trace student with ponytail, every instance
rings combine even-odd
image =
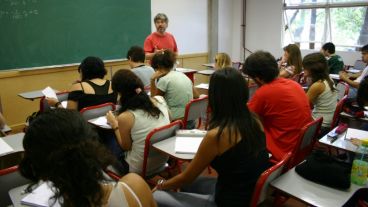
[[[107,113],[107,119],[115,133],[117,141],[122,149],[126,152],[125,160],[129,167],[129,172],[141,173],[143,163],[145,139],[148,133],[155,128],[163,126],[170,123],[167,104],[162,96],[155,96],[151,98],[145,93],[142,81],[131,70],[119,70],[114,75],[112,79],[112,89],[119,94],[120,98],[119,103],[121,107],[118,112],[118,116],[116,118],[111,111]],[[164,166],[167,160],[163,157],[162,159],[155,159],[155,163],[150,163],[147,171],[147,175],[154,174],[156,170],[162,168],[159,166]]]

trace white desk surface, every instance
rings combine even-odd
[[[205,70],[200,70],[196,73],[209,76],[213,74],[215,71],[214,69],[209,69]]]
[[[337,136],[339,137],[332,143],[331,142],[332,138],[331,138],[326,135],[319,140],[320,143],[333,147],[344,150],[354,152],[357,150],[357,146],[353,145],[350,141],[345,139],[346,130],[345,132]],[[337,127],[336,127],[330,131],[334,131]]]
[[[176,137],[172,137],[170,138],[169,138],[159,142],[152,145],[153,148],[161,152],[170,156],[171,157],[182,160],[191,160],[194,158],[195,154],[188,154],[176,153],[175,150],[175,145]]]
[[[194,73],[198,72],[198,70],[186,68],[176,68],[175,70],[179,72],[186,73]]]
[[[288,194],[304,202],[314,206],[325,207],[334,207],[341,206],[352,196],[354,192],[363,187],[352,184],[349,190],[345,191],[339,190],[322,185],[313,182],[303,178],[295,172],[295,168],[293,168],[275,180],[271,182],[271,186]]]
[[[329,77],[332,79],[336,80],[340,80],[339,74],[329,74]]]
[[[202,64],[202,66],[213,68],[215,67],[215,63],[205,63],[207,64]]]
[[[23,139],[25,134],[22,132],[23,133],[19,133],[11,135],[10,135],[3,137],[0,138],[1,139],[7,143],[10,147],[12,147],[15,152],[22,151],[24,151],[23,144]]]
[[[22,98],[31,100],[39,98],[44,97],[44,93],[43,95],[42,90],[35,90],[37,91],[32,91],[21,93],[18,94],[18,96],[22,97]],[[54,89],[55,93],[58,93],[59,91]]]
[[[29,184],[21,186],[20,186],[10,190],[8,193],[9,193],[9,195],[14,207],[22,207],[27,205],[22,205],[21,202],[22,198],[26,196],[28,194],[23,193],[26,188],[28,185]]]

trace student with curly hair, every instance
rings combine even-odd
[[[145,182],[140,176],[133,174],[129,174],[125,176],[118,182],[112,181],[103,171],[108,166],[112,164],[115,160],[111,153],[102,145],[97,140],[97,135],[76,110],[57,109],[48,111],[40,115],[33,121],[24,137],[23,144],[25,152],[24,157],[19,168],[22,175],[32,181],[32,184],[28,187],[28,191],[32,191],[33,187],[40,181],[49,181],[53,184],[54,202],[61,202],[61,206],[95,207],[98,206],[156,206],[149,188]]]

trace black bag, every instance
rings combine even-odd
[[[350,175],[352,164],[339,161],[332,157],[326,154],[322,151],[314,151],[305,161],[295,167],[295,171],[301,176],[311,181],[334,188],[345,190],[350,188]]]
[[[364,116],[364,109],[358,106],[358,105],[355,99],[351,98],[349,98],[344,102],[343,111],[356,118],[363,118]]]

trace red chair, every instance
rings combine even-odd
[[[177,130],[181,129],[183,125],[181,120],[177,120],[169,124],[152,130],[147,136],[145,142],[144,153],[144,157],[141,176],[144,178],[148,178],[153,176],[165,170],[166,169],[166,165],[165,164],[168,160],[169,156],[168,155],[164,155],[156,150],[152,150],[152,145],[156,143],[169,138],[175,136]],[[155,164],[157,166],[152,169],[149,168],[153,168],[149,165],[151,164]],[[148,174],[148,169],[150,169],[150,171]],[[158,165],[156,164],[159,163]]]
[[[337,103],[336,107],[333,117],[333,119],[331,123],[331,130],[335,128],[338,124],[341,111],[342,113],[343,107],[343,106],[347,98],[347,95],[346,95]]]
[[[196,128],[198,128],[201,126],[202,118],[202,117],[206,117],[207,120],[207,114],[208,100],[208,96],[205,96],[203,97],[191,100],[186,106],[185,111],[183,122],[183,128],[186,129],[187,127],[187,123],[189,120],[193,120],[193,121],[198,119],[198,124]]]
[[[32,181],[25,179],[27,178],[22,177],[18,171],[18,166],[13,166],[8,168],[0,170],[0,196],[1,206],[8,206],[12,205],[12,202],[8,194],[9,190],[29,183]]]
[[[96,118],[103,116],[105,116],[108,111],[114,111],[116,107],[114,103],[109,102],[107,103],[106,103],[98,105],[86,107],[80,110],[81,115],[82,115],[85,120],[88,120]]]
[[[291,157],[292,153],[288,152],[282,159],[282,160],[277,163],[262,173],[258,179],[254,189],[250,205],[250,207],[255,207],[266,199],[267,195],[269,195],[269,183],[271,182],[282,174],[287,167]]]
[[[300,136],[297,143],[296,147],[293,152],[293,156],[288,167],[290,169],[302,161],[311,153],[316,141],[317,141],[319,135],[321,124],[322,126],[323,117],[321,117],[304,126],[300,131]]]
[[[42,97],[40,100],[40,109],[39,107],[40,112],[44,112],[51,109],[51,107],[48,103],[46,99],[46,97]],[[60,93],[56,93],[56,95],[58,99],[59,102],[67,101],[68,99],[69,92],[58,92]]]

